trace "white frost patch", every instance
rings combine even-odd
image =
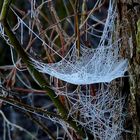
[[[81,56],[79,60],[76,56],[76,48],[72,56],[67,54],[67,58],[63,59],[59,62],[51,64],[46,64],[38,61],[31,58],[31,62],[34,66],[39,72],[46,73],[52,76],[67,82],[69,83],[81,85],[96,83],[106,82],[108,83],[115,79],[119,77],[123,77],[125,71],[127,70],[128,62],[126,59],[119,58],[119,50],[117,42],[116,45],[105,48],[89,50],[85,50],[84,51],[85,48],[81,46],[84,50]]]

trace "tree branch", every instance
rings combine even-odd
[[[4,0],[3,4],[0,18],[0,22],[1,22],[4,28],[5,32],[7,35],[9,39],[11,44],[20,56],[25,64],[27,65],[29,71],[32,75],[33,77],[40,86],[41,88],[47,92],[47,94],[51,99],[57,108],[63,119],[65,121],[79,134],[81,135],[79,136],[85,137],[85,134],[81,127],[79,128],[76,123],[71,117],[67,118],[68,111],[63,105],[60,101],[58,96],[56,96],[55,92],[51,89],[49,85],[41,73],[40,73],[36,70],[35,69],[31,63],[31,61],[28,55],[21,46],[19,42],[11,30],[11,29],[8,23],[6,18],[9,7],[11,0]]]

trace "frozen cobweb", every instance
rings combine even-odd
[[[71,93],[69,92],[62,94],[67,97],[68,100],[71,105],[68,116],[72,116],[74,120],[93,135],[95,139],[106,140],[117,140],[122,138],[121,136],[122,132],[126,132],[126,131],[123,125],[126,115],[124,111],[125,97],[121,95],[120,90],[117,90],[118,86],[112,87],[115,85],[105,84],[100,84],[100,87],[98,84],[97,92],[95,92],[95,95],[92,95],[90,90],[88,87],[84,90],[81,86]]]
[[[40,72],[48,74],[59,79],[73,84],[82,85],[95,83],[106,82],[108,83],[115,79],[119,77],[122,77],[127,69],[128,61],[120,56],[120,49],[121,49],[120,45],[121,40],[115,39],[115,29],[114,25],[116,14],[114,3],[110,0],[109,5],[108,12],[106,20],[104,24],[104,28],[101,37],[100,41],[96,49],[88,48],[85,46],[81,44],[80,46],[80,50],[77,49],[76,44],[74,42],[69,51],[64,58],[63,56],[62,56],[45,42],[42,38],[29,27],[13,10],[14,13],[17,17],[18,21],[18,25],[17,27],[21,26],[21,45],[23,42],[23,26],[24,26],[38,38],[42,43],[43,44],[54,52],[54,54],[58,55],[61,59],[61,61],[54,63],[49,63],[47,64],[34,59],[30,57],[32,65]],[[31,11],[33,11],[34,8],[34,12],[32,12],[31,13],[31,16],[35,15],[35,6],[35,1],[33,1],[33,5],[31,9]],[[91,15],[90,18],[96,21],[98,19]],[[80,56],[77,55],[78,51],[80,52]],[[91,34],[95,34],[92,31],[91,32]],[[3,29],[1,32],[3,33]]]
[[[73,47],[72,54],[70,53],[63,59],[59,62],[51,64],[46,64],[35,60],[31,58],[32,62],[36,69],[43,73],[46,73],[57,78],[67,82],[69,83],[81,85],[84,84],[88,84],[104,82],[111,82],[112,80],[123,76],[125,71],[127,70],[127,60],[118,57],[119,53],[118,42],[116,42],[116,43],[112,45],[105,48],[92,49],[88,49],[85,47],[81,45],[81,55],[79,59],[77,56],[75,44]]]
[[[104,27],[103,33],[101,37],[100,42],[97,48],[95,49],[90,49],[85,46],[84,47],[81,43],[80,50],[80,56],[77,56],[78,51],[75,44],[71,47],[71,49],[65,57],[59,62],[51,64],[46,64],[31,58],[33,64],[37,70],[43,73],[46,73],[52,76],[67,82],[69,83],[81,85],[96,83],[105,82],[111,82],[112,80],[123,76],[125,71],[127,70],[127,60],[120,57],[120,45],[121,40],[118,40],[112,41],[113,35],[115,31],[114,29],[114,25],[116,13],[112,2],[110,1],[107,18]]]
[[[18,24],[13,29],[14,32],[19,28],[21,28],[20,37],[20,41],[22,45],[24,43],[23,39],[24,34],[23,33],[24,27],[30,32],[38,39],[55,54],[61,58],[61,61],[54,63],[49,63],[47,64],[34,59],[30,57],[32,65],[40,72],[49,74],[51,76],[67,82],[65,86],[60,88],[52,87],[56,94],[61,95],[66,97],[70,104],[70,108],[68,116],[72,116],[75,121],[81,124],[86,130],[88,129],[93,135],[95,139],[106,140],[110,140],[121,139],[121,133],[125,131],[123,125],[125,114],[123,113],[123,109],[125,101],[125,97],[122,97],[117,87],[113,89],[111,84],[101,84],[100,88],[98,88],[94,96],[89,89],[87,84],[98,83],[103,83],[110,82],[118,77],[122,77],[127,69],[128,61],[120,56],[121,43],[122,39],[116,39],[115,32],[114,21],[115,23],[116,12],[115,7],[112,1],[110,0],[109,4],[108,13],[105,23],[101,22],[105,26],[100,37],[100,41],[96,49],[89,48],[81,44],[80,47],[80,58],[77,54],[78,51],[75,42],[71,47],[65,57],[62,56],[56,51],[52,48],[35,32],[30,27],[30,26],[13,11],[16,16],[18,20]],[[86,85],[85,90],[81,89],[84,86],[78,86],[78,88],[71,92],[67,90],[67,83],[82,85]],[[31,17],[35,18],[38,14],[35,8],[35,0],[32,0],[31,13]],[[0,25],[0,32],[2,37],[10,44],[8,39],[1,24]],[[95,36],[94,31],[94,27],[91,27],[91,30],[87,31],[92,35]],[[89,18],[98,22],[99,22],[92,14]],[[68,124],[63,123],[59,123],[64,126],[62,128],[66,128]],[[80,112],[79,118],[77,119],[75,113]],[[66,89],[64,92],[63,89]]]
[[[117,94],[119,95],[115,95],[110,91],[98,91],[97,95],[95,97],[87,96],[81,96],[80,99],[79,110],[81,114],[80,113],[81,120],[85,120],[82,122],[80,122],[82,126],[83,126],[91,132],[96,139],[105,140],[111,140],[120,139],[121,133],[124,132],[123,123],[124,125],[124,120],[125,116],[123,112],[123,108],[125,100],[121,97],[119,93]]]

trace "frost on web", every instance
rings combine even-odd
[[[121,58],[120,53],[120,45],[118,45],[122,42],[120,40],[116,40],[112,41],[115,33],[114,25],[116,13],[115,15],[115,11],[116,12],[112,3],[110,2],[108,13],[104,27],[103,33],[100,40],[98,47],[95,49],[90,49],[85,46],[81,44],[80,49],[80,56],[81,57],[77,56],[77,49],[75,43],[74,43],[69,52],[61,61],[56,63],[50,64],[46,64],[38,61],[31,58],[31,61],[37,70],[43,73],[46,73],[52,76],[67,82],[69,83],[81,85],[96,83],[105,82],[109,83],[110,82],[114,79],[118,78],[119,77],[123,77],[124,73],[127,69],[127,65],[128,63],[126,59]],[[93,16],[90,17],[93,18]]]
[[[109,5],[108,12],[106,20],[104,24],[104,28],[101,36],[99,37],[101,38],[99,43],[96,49],[88,48],[89,47],[83,45],[82,43],[80,46],[80,50],[78,50],[77,49],[75,41],[71,47],[71,48],[65,57],[64,57],[47,44],[39,35],[32,30],[30,26],[26,23],[12,10],[16,16],[18,20],[18,23],[14,30],[18,29],[19,27],[21,31],[20,40],[21,44],[23,44],[24,28],[28,29],[38,40],[42,42],[42,44],[50,49],[54,54],[58,55],[61,59],[61,61],[54,63],[50,63],[46,64],[30,57],[32,65],[40,72],[48,74],[59,79],[73,84],[82,85],[95,83],[106,82],[108,83],[115,79],[119,77],[123,77],[124,73],[127,69],[128,62],[120,56],[121,43],[121,39],[116,39],[115,32],[114,21],[115,23],[116,12],[115,7],[111,0],[110,0]],[[34,9],[34,13],[31,9],[31,15],[32,19],[37,13],[35,10],[35,5],[34,8],[30,8]],[[92,14],[89,18],[93,20],[97,21],[97,17],[96,19]],[[89,30],[92,35],[94,35],[93,30]],[[80,51],[80,56],[77,56],[78,52],[79,51]],[[0,32],[3,34],[3,31]],[[93,28],[95,27],[91,27],[91,29]]]
[[[40,72],[49,74],[50,76],[55,77],[68,83],[83,85],[95,83],[108,82],[108,83],[115,79],[119,77],[123,77],[124,73],[127,69],[128,62],[120,56],[121,44],[122,39],[117,39],[116,37],[114,24],[116,15],[116,11],[114,6],[111,0],[108,10],[108,14],[105,22],[100,23],[104,25],[103,34],[99,37],[101,38],[97,48],[93,49],[86,46],[82,44],[80,46],[80,56],[81,57],[77,56],[77,49],[75,41],[72,42],[73,44],[69,50],[69,51],[64,57],[58,52],[51,47],[44,41],[40,35],[31,28],[30,23],[26,22],[22,19],[12,10],[17,18],[18,24],[13,29],[14,33],[18,28],[20,31],[20,38],[19,40],[21,44],[24,44],[24,37],[27,32],[32,33],[32,35],[40,41],[45,47],[50,49],[53,53],[61,58],[61,61],[54,63],[43,63],[30,57],[32,65]],[[89,90],[82,91],[84,90],[78,89],[70,94],[67,89],[66,93],[60,92],[58,88],[53,87],[56,94],[58,93],[61,95],[66,96],[68,100],[71,104],[69,115],[71,116],[82,126],[90,131],[96,139],[107,140],[115,139],[119,138],[123,130],[124,115],[122,111],[124,103],[124,98],[120,96],[119,92],[115,90],[110,90],[110,86],[105,85],[98,89],[95,96],[91,95]],[[36,18],[38,13],[35,8],[35,1],[37,0],[32,0],[31,13],[31,18]],[[0,23],[0,32],[3,38],[10,44],[8,39],[4,32],[5,31]],[[91,35],[95,36],[94,27],[91,27],[91,30],[87,30]],[[80,120],[75,117],[74,112],[80,112]],[[96,21],[101,22],[93,16],[92,14],[89,18]],[[23,30],[26,29],[26,32]]]
[[[84,127],[85,129],[90,131],[93,135],[95,139],[106,140],[115,140],[121,139],[121,136],[122,132],[125,132],[124,126],[123,126],[126,114],[125,114],[123,110],[125,102],[125,97],[122,97],[122,96],[117,89],[117,87],[113,88],[112,89],[111,85],[106,84],[101,84],[96,93],[94,96],[91,95],[90,90],[85,90],[77,89],[77,93],[76,91],[71,94],[65,94],[71,104],[71,108],[69,112],[69,115],[73,117],[73,119]],[[78,115],[78,120],[75,113],[79,112],[79,117]],[[76,98],[76,97],[78,93],[78,98]]]
[[[81,56],[79,59],[77,56],[75,44],[73,47],[72,54],[71,56],[71,53],[67,54],[67,57],[63,59],[59,62],[52,64],[47,64],[31,59],[36,69],[43,73],[46,73],[57,78],[67,82],[69,83],[81,85],[84,84],[88,84],[104,82],[110,82],[114,79],[120,77],[122,77],[127,69],[127,60],[122,59],[118,57],[119,53],[118,42],[117,42],[111,46],[105,47],[107,48],[92,49],[88,49],[85,47],[81,45]]]

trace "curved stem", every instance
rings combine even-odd
[[[32,75],[35,80],[39,85],[42,89],[46,91],[48,96],[49,96],[57,108],[64,121],[66,121],[81,137],[85,137],[85,134],[82,128],[78,127],[77,123],[70,117],[68,118],[67,119],[68,111],[63,105],[59,99],[59,98],[55,93],[50,87],[43,75],[37,71],[31,63],[31,61],[28,55],[22,47],[17,39],[11,30],[11,29],[6,19],[7,14],[11,0],[4,0],[3,4],[0,18],[0,22],[1,22],[4,28],[4,30],[7,35],[9,39],[11,44],[20,56],[25,64],[27,65],[29,71]]]

